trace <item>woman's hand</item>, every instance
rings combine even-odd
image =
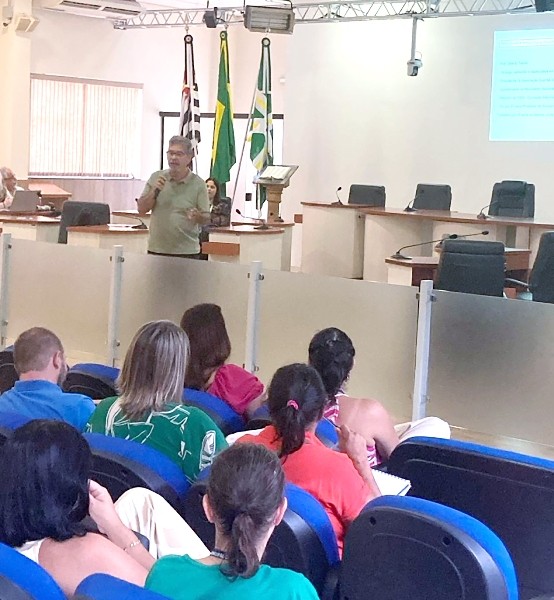
[[[345,452],[354,463],[358,462],[367,461],[367,447],[365,438],[361,435],[353,431],[347,425],[341,425],[338,430],[340,452]]]
[[[121,528],[126,528],[121,521],[115,510],[115,506],[109,493],[106,488],[91,479],[89,482],[89,512],[90,516],[96,523],[100,532],[106,535],[111,539],[112,535],[121,532]]]

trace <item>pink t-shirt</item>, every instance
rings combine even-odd
[[[314,434],[307,432],[304,444],[299,450],[288,456],[281,462],[288,481],[297,485],[310,493],[322,504],[330,519],[336,534],[340,553],[342,555],[345,534],[348,527],[371,497],[371,492],[347,455],[330,449],[323,445]],[[259,443],[274,451],[278,451],[281,445],[274,426],[270,425],[263,429],[259,435],[243,435],[236,443]]]
[[[217,370],[215,377],[212,383],[206,391],[211,394],[223,400],[234,410],[241,415],[244,415],[250,403],[261,395],[264,390],[264,385],[257,377],[239,366],[232,364],[225,364]]]

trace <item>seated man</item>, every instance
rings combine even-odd
[[[0,396],[0,412],[21,414],[32,419],[53,419],[66,421],[82,431],[95,406],[91,398],[80,394],[62,392],[60,386],[66,377],[67,367],[63,347],[60,340],[53,332],[41,327],[36,327],[23,332],[17,339],[14,345],[14,364],[19,378],[14,387]]]

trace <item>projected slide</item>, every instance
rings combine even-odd
[[[495,31],[494,40],[493,69],[491,95],[490,134],[490,141],[554,141],[554,30]]]

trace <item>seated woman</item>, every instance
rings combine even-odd
[[[186,311],[181,320],[181,327],[189,337],[191,354],[185,381],[185,387],[206,391],[223,400],[236,412],[247,417],[252,415],[254,411],[262,405],[266,398],[264,386],[259,379],[239,366],[232,364],[225,364],[231,353],[231,345],[221,309],[217,304],[199,304]]]
[[[260,564],[265,548],[274,529],[281,521],[286,509],[286,500],[283,496],[284,490],[284,476],[278,458],[263,447],[249,444],[233,446],[221,453],[214,461],[209,478],[207,492],[203,499],[204,510],[209,521],[215,524],[215,547],[209,557],[197,560],[189,556],[168,556],[157,561],[147,577],[146,587],[175,600],[190,600],[210,598],[221,600],[241,598],[276,598],[302,600],[316,600],[318,596],[310,582],[302,575],[286,569],[279,569]]]
[[[128,349],[120,375],[116,383],[121,396],[107,398],[100,402],[88,422],[87,431],[124,438],[149,445],[165,454],[180,466],[188,479],[192,482],[201,470],[212,463],[215,454],[227,446],[224,436],[211,418],[198,408],[186,406],[182,403],[183,390],[189,355],[189,344],[187,336],[178,326],[169,321],[154,321],[141,327],[134,337]]]
[[[348,527],[368,501],[380,495],[367,460],[365,439],[342,426],[339,433],[341,452],[337,452],[324,446],[315,435],[315,430],[325,408],[327,397],[320,377],[315,369],[303,364],[293,364],[277,369],[268,389],[268,403],[272,424],[263,429],[258,435],[245,435],[237,440],[238,444],[248,442],[261,444],[279,453],[287,480],[303,488],[319,500],[328,514],[336,534],[341,554],[345,534]]]
[[[208,551],[196,535],[163,498],[148,490],[137,488],[122,495],[115,507],[106,489],[90,479],[92,456],[87,442],[77,430],[65,422],[49,420],[34,420],[15,431],[0,450],[0,459],[4,466],[0,486],[0,541],[15,548],[49,572],[67,596],[71,597],[82,580],[93,573],[106,573],[142,586],[156,557],[185,551],[197,558],[209,555]],[[130,527],[150,537],[150,553],[146,550]],[[103,535],[91,531],[83,520],[89,514]]]
[[[374,466],[387,459],[401,440],[418,435],[436,437],[450,437],[450,429],[447,423],[435,417],[430,417],[411,423],[395,426],[392,418],[381,403],[373,399],[364,399],[350,397],[345,393],[344,388],[354,365],[355,350],[352,341],[346,333],[336,328],[327,328],[315,334],[309,345],[309,362],[318,372],[322,379],[328,399],[324,417],[330,420],[336,425],[345,425],[363,436],[366,441],[370,464]]]
[[[228,227],[231,222],[231,199],[229,198],[220,196],[220,183],[215,179],[211,177],[206,180],[206,184],[210,206],[210,222],[201,227],[200,236],[200,243],[209,241],[209,231],[218,227]],[[208,260],[208,255],[202,253],[200,257],[204,260]]]

